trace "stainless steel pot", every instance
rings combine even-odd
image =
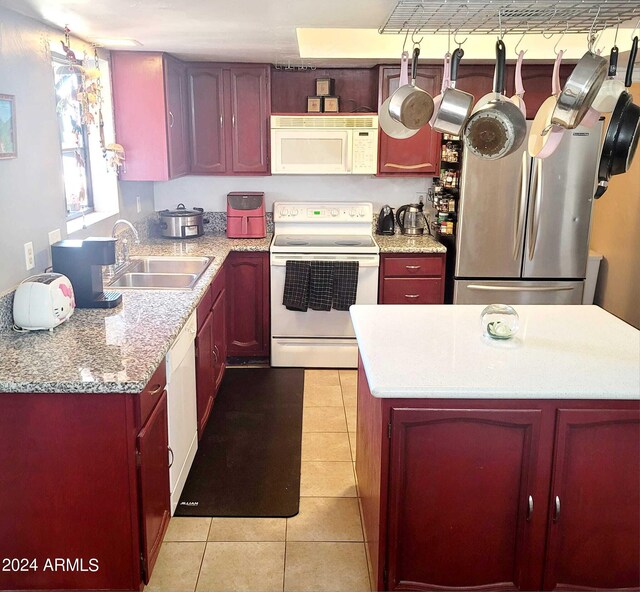
[[[181,203],[173,210],[163,210],[158,212],[160,219],[159,227],[160,225],[161,236],[169,238],[192,238],[204,235],[204,223],[210,221],[203,217],[203,209],[199,208],[187,209],[185,205]]]
[[[580,124],[592,105],[602,86],[607,74],[608,67],[607,60],[601,56],[587,51],[576,65],[566,82],[564,87],[558,98],[552,117],[552,123],[568,129],[574,129]]]
[[[466,123],[471,112],[474,98],[471,94],[467,93],[456,88],[457,74],[460,61],[464,54],[462,48],[457,48],[453,53],[451,63],[450,86],[445,90],[432,126],[435,131],[446,133],[458,136]]]

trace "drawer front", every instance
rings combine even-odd
[[[166,385],[166,370],[165,361],[163,360],[144,389],[137,398],[137,424],[138,428],[143,426],[152,412],[155,406],[160,399]]]
[[[385,278],[383,281],[383,291],[382,304],[441,304],[443,300],[442,290],[443,286],[441,278],[406,279],[400,278]]]
[[[443,260],[441,256],[414,256],[412,257],[385,257],[384,262],[384,276],[389,277],[394,276],[407,277],[442,276],[442,270]]]

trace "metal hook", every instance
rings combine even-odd
[[[469,37],[467,36],[464,41],[460,42],[457,39],[457,35],[459,31],[459,29],[456,29],[453,36],[454,42],[459,46],[457,47],[461,48],[463,44],[467,41]]]
[[[556,6],[553,13],[545,24],[550,23],[555,17],[557,13],[557,6]],[[554,33],[553,31],[548,37],[543,31],[542,35],[545,39],[549,40],[553,37]]]
[[[499,40],[503,40],[504,35],[502,26],[501,15],[501,10],[498,11],[499,27],[499,31],[500,35],[499,36]]]
[[[404,54],[406,48],[406,44],[409,32],[409,31],[408,27],[406,32],[402,50]],[[406,20],[402,28],[407,25],[407,24]]]
[[[553,50],[557,57],[560,52],[561,51],[565,54],[566,50],[563,50],[558,51],[557,47],[560,41],[562,40],[568,29],[568,20],[566,23],[565,30],[563,31],[558,39],[554,45]]]
[[[447,53],[450,54],[450,45],[451,29],[452,28],[448,27],[447,47]]]
[[[632,41],[634,37],[634,35],[636,31],[640,26],[640,18],[632,31],[631,36]]]
[[[617,44],[617,38],[619,29],[620,19],[619,17],[618,20],[616,27],[616,31],[614,39],[614,43],[613,46],[615,47]]]
[[[528,22],[526,22],[526,29],[515,46],[514,50],[516,55],[519,56],[519,53],[518,48],[520,44],[523,40],[527,32],[528,32],[529,26]],[[522,55],[526,54],[527,50],[526,49]]]
[[[414,45],[414,47],[420,45],[424,38],[424,34],[418,41],[415,40],[415,36],[418,31],[419,31],[420,27],[419,25],[412,33],[412,41]]]
[[[588,48],[591,52],[595,44],[596,39],[593,35],[593,30],[597,21],[601,8],[602,7],[598,6],[597,12],[592,23],[587,39],[588,41]]]

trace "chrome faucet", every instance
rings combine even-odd
[[[129,262],[129,246],[127,238],[123,237],[121,242],[122,244],[122,250],[118,254],[117,243],[116,244],[116,250],[117,254],[116,259],[116,269],[120,268]],[[118,239],[118,234],[116,231],[118,225],[122,224],[128,227],[134,235],[134,240],[135,244],[140,244],[140,241],[138,233],[132,223],[125,219],[117,219],[112,228],[112,237]]]

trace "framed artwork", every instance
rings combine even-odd
[[[12,95],[0,94],[0,159],[17,158],[16,133],[15,108],[15,97]]]

